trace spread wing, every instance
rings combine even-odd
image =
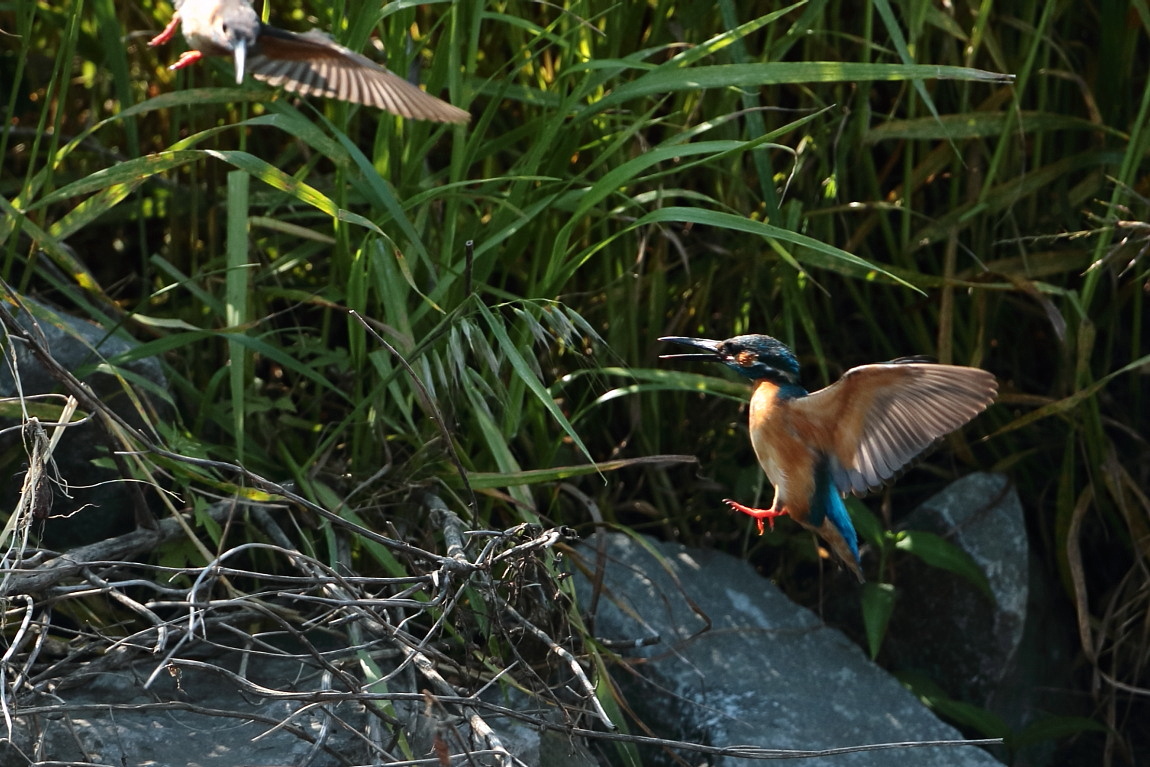
[[[989,372],[975,368],[914,362],[890,362],[852,368],[835,384],[792,402],[793,407],[819,426],[824,448],[837,459],[831,462],[831,479],[840,492],[862,494],[881,485],[938,439],[970,421],[994,400],[997,390],[997,380]]]
[[[267,83],[305,96],[314,95],[372,106],[406,118],[455,123],[467,122],[470,118],[469,113],[437,98],[367,58],[337,44],[317,29],[302,35],[264,26],[257,42],[256,55],[249,57],[246,68],[256,78]]]

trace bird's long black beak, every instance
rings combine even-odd
[[[678,344],[702,350],[707,353],[692,353],[660,355],[659,359],[701,359],[717,361],[723,359],[718,350],[723,342],[710,339],[682,337],[660,337],[658,341]]]

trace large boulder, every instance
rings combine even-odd
[[[1031,551],[1022,505],[1014,487],[1003,474],[975,473],[955,482],[911,512],[900,527],[936,533],[967,553],[986,577],[992,599],[965,579],[909,556],[900,560],[895,575],[898,599],[889,628],[885,653],[899,671],[919,674],[933,681],[951,697],[996,715],[1008,729],[1018,733],[1048,713],[1074,713],[1077,708],[1070,695],[1056,692],[1076,688],[1072,676],[1075,641],[1073,616],[1065,614],[1064,601],[1052,594]],[[1039,765],[1052,757],[1052,740],[1030,746],[1024,760]]]
[[[962,740],[961,733],[944,723],[836,629],[827,627],[813,612],[796,605],[746,563],[726,554],[618,534],[599,534],[579,549],[591,573],[601,563],[602,581],[580,578],[578,594],[598,637],[634,645],[624,653],[633,673],[615,674],[627,702],[658,737],[717,746],[747,745],[760,748],[817,751],[875,744]],[[903,765],[919,767],[988,767],[999,763],[981,747],[966,746],[900,747],[803,760],[803,765]],[[744,762],[733,755],[700,756],[684,749],[680,754],[690,764],[726,765]],[[648,754],[654,764],[669,762],[654,750]]]
[[[56,485],[51,517],[36,528],[45,546],[60,549],[96,541],[130,530],[134,522],[134,489],[118,481],[120,474],[108,466],[113,446],[100,423],[94,419],[68,427],[53,454],[55,476],[67,485]],[[64,369],[81,378],[95,396],[135,428],[146,428],[136,403],[157,406],[158,400],[147,395],[169,388],[159,360],[153,357],[134,358],[122,365],[133,386],[136,402],[127,394],[123,380],[98,368],[107,360],[130,357],[139,344],[131,338],[61,312],[31,298],[20,297],[28,312],[0,301],[0,310],[10,315],[36,344],[46,350]],[[54,375],[41,362],[29,342],[6,334],[4,348],[8,364],[0,365],[0,398],[12,398],[1,419],[5,426],[18,426],[21,411],[14,398],[53,393],[67,393]],[[19,428],[0,433],[0,472],[20,477],[28,465]],[[13,509],[22,484],[20,480],[9,482],[0,494],[0,501]]]

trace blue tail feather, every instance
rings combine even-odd
[[[832,480],[829,462],[829,458],[823,457],[816,469],[816,483],[814,497],[811,504],[809,523],[816,527],[820,526],[827,517],[845,540],[856,562],[861,564],[858,548],[858,538],[842,498]]]

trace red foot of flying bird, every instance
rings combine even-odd
[[[237,84],[242,83],[246,70],[257,79],[302,95],[315,95],[376,107],[406,118],[453,123],[468,122],[470,114],[431,95],[367,58],[339,45],[318,29],[300,35],[261,23],[249,0],[175,0],[175,15],[165,29],[148,44],[153,47],[168,42],[179,25],[192,50],[186,51],[170,69],[179,69],[194,63],[204,56],[230,56],[234,58]]]
[[[786,514],[822,537],[837,556],[859,580],[863,581],[856,534],[841,497],[848,492],[861,494],[878,487],[939,438],[969,422],[994,400],[998,387],[994,375],[980,369],[930,363],[908,359],[850,368],[837,383],[810,394],[799,385],[799,365],[791,350],[771,336],[743,335],[722,341],[668,336],[658,340],[693,347],[703,353],[661,355],[663,359],[692,358],[721,362],[753,381],[748,427],[756,457],[776,492],[770,509],[753,509],[728,499],[726,504],[755,518],[762,534],[764,518],[773,526],[775,517]]]

